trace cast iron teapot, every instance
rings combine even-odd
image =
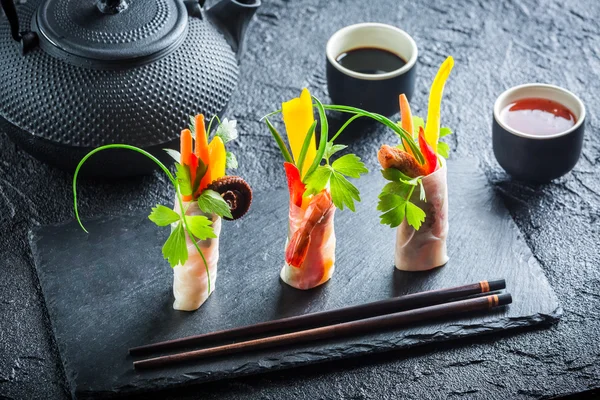
[[[30,0],[16,10],[13,0],[0,0],[8,23],[0,19],[0,132],[5,132],[20,147],[41,160],[72,171],[82,157],[93,148],[110,143],[125,143],[143,148],[166,161],[163,147],[176,147],[181,129],[187,126],[190,114],[203,113],[208,116],[222,113],[238,81],[238,59],[247,27],[261,0],[222,0],[205,11],[203,0]],[[84,173],[105,176],[123,176],[149,173],[155,166],[148,160],[132,152],[112,150],[93,155]]]

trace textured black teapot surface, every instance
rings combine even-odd
[[[18,20],[7,10],[8,19],[0,19],[0,68],[4,75],[0,83],[0,132],[5,132],[21,147],[39,159],[72,170],[89,150],[107,143],[125,143],[141,147],[164,159],[162,148],[175,146],[182,127],[187,126],[188,114],[203,113],[208,116],[222,113],[237,83],[238,75],[237,51],[241,48],[244,32],[260,1],[223,0],[205,12],[196,1],[166,0],[46,0],[30,0],[17,8]],[[154,167],[144,159],[107,151],[94,156],[89,173],[106,176],[139,174],[151,171]],[[13,1],[2,0],[3,7]]]
[[[39,7],[33,20],[33,30],[38,33],[40,46],[45,51],[64,61],[93,68],[119,68],[151,62],[175,50],[186,37],[188,15],[183,2],[161,0],[157,1],[123,0],[111,2],[107,0],[89,1],[48,0]]]

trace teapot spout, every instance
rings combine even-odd
[[[261,4],[261,0],[222,0],[207,10],[206,14],[223,32],[227,40],[239,57],[243,51],[244,43],[244,36],[247,28],[253,16]]]

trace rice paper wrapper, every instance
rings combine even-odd
[[[404,220],[397,229],[395,253],[395,265],[397,269],[407,271],[424,271],[445,265],[449,259],[447,253],[446,239],[448,232],[448,203],[447,180],[447,166],[445,160],[441,159],[442,166],[436,171],[424,177],[422,181],[426,197],[425,203],[419,199],[419,187],[413,194],[411,201],[423,210],[427,215],[418,232]]]
[[[173,284],[173,292],[175,299],[173,306],[174,310],[191,311],[198,309],[208,298],[214,290],[217,276],[217,267],[219,256],[219,237],[221,229],[221,218],[215,215],[209,216],[202,212],[199,208],[197,202],[192,202],[188,203],[184,202],[184,207],[188,207],[185,214],[189,216],[204,215],[212,219],[212,225],[217,238],[196,241],[206,260],[208,267],[208,275],[207,269],[202,258],[198,252],[192,240],[186,232],[186,242],[188,253],[188,260],[182,265],[178,265],[173,268],[174,277]],[[173,211],[180,213],[177,200]],[[210,293],[208,285],[209,277],[210,279]]]
[[[310,242],[305,260],[300,267],[295,267],[285,263],[280,273],[281,279],[287,284],[297,289],[306,290],[316,287],[328,281],[334,273],[335,267],[335,252],[336,240],[334,228],[334,217],[336,208],[334,206],[315,226],[310,235]],[[286,249],[292,235],[301,227],[306,212],[302,208],[290,203],[288,233],[288,238],[286,242]]]

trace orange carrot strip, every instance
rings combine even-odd
[[[195,117],[195,133],[196,137],[195,148],[195,152],[196,156],[203,159],[204,162],[207,163],[207,159],[202,158],[205,155],[208,157],[208,141],[205,128],[205,123],[203,114],[200,114]]]
[[[180,143],[180,147],[181,159],[180,161],[182,165],[189,165],[189,161],[190,155],[192,151],[192,137],[191,133],[189,129],[184,129],[181,133]]]
[[[180,143],[180,149],[181,157],[180,161],[182,165],[186,165],[189,166],[191,162],[192,148],[192,137],[190,129],[185,129],[181,132]],[[192,196],[184,196],[182,197],[184,201],[190,201]]]
[[[399,96],[399,102],[401,114],[401,124],[402,128],[408,132],[413,137],[413,123],[412,116],[409,103],[407,98],[404,93]],[[402,143],[405,151],[411,155],[414,156],[410,146],[406,142],[403,138]]]
[[[198,158],[208,167],[205,174],[201,181],[198,191],[196,195],[206,188],[211,182],[210,162],[209,157],[209,152],[208,141],[205,127],[205,123],[203,114],[200,114],[195,117],[196,138],[195,149],[195,153]]]

